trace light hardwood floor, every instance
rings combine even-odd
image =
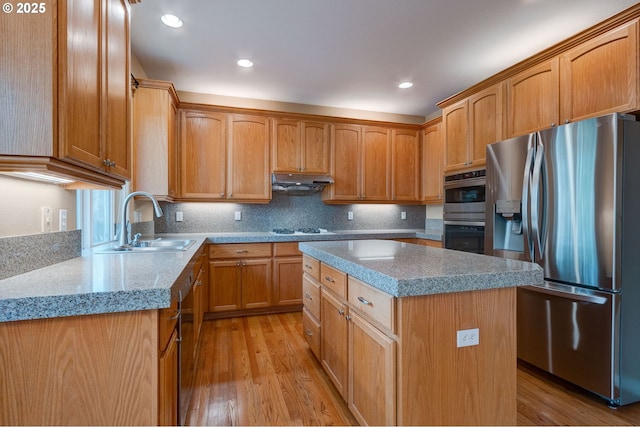
[[[194,388],[187,423],[193,425],[357,425],[341,398],[335,391],[320,365],[310,352],[303,338],[301,312],[206,321],[203,326],[203,338]],[[640,404],[628,405],[614,410],[607,407],[604,401],[574,386],[521,363],[518,368],[518,425],[640,425]]]

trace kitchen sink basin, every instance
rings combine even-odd
[[[196,241],[193,239],[157,239],[155,240],[145,240],[139,241],[137,245],[133,246],[113,246],[107,249],[99,251],[98,253],[138,253],[161,252],[178,252],[187,250]]]

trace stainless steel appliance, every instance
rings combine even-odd
[[[485,170],[478,170],[469,172],[459,173],[445,176],[444,181],[443,232],[444,248],[451,249],[484,254],[485,228]]]
[[[614,114],[569,124],[492,144],[487,147],[487,196],[485,253],[498,256],[536,262],[544,269],[545,281],[544,286],[529,286],[518,289],[518,356],[523,360],[600,395],[615,406],[640,401],[640,274],[640,191],[640,124],[631,116]]]
[[[274,193],[283,194],[291,196],[309,195],[321,191],[325,186],[335,183],[332,177],[328,175],[318,175],[291,173],[272,173],[272,190]]]

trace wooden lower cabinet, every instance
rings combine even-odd
[[[396,425],[396,342],[371,324],[358,314],[355,310],[351,310],[349,326],[349,356],[348,407],[361,425]]]
[[[347,373],[348,363],[348,309],[347,305],[336,297],[330,292],[323,289],[321,293],[321,356],[320,360],[323,367],[332,381],[336,388],[343,398],[347,399],[348,383]]]
[[[158,425],[165,426],[178,425],[178,395],[177,391],[179,386],[178,369],[178,335],[177,330],[174,330],[171,336],[166,348],[160,357],[159,366],[159,402]]]
[[[273,269],[273,304],[277,306],[298,305],[302,305],[302,255],[298,248],[298,242],[281,242],[273,244],[274,248]]]
[[[320,317],[316,325],[320,330],[320,362],[338,392],[345,398],[351,412],[361,425],[515,425],[517,420],[516,396],[517,360],[515,327],[516,287],[396,298],[347,275],[347,301],[329,290],[322,281]],[[478,327],[481,337],[478,346],[458,347],[456,341],[457,331]],[[302,331],[314,333],[314,318],[310,311],[312,305],[305,302]],[[305,254],[305,265],[315,261]],[[305,272],[305,283],[314,284]],[[305,336],[313,352],[313,340]],[[332,279],[341,271],[334,269]],[[319,268],[328,271],[323,262]]]
[[[228,311],[266,307],[271,305],[271,259],[250,259],[209,261],[209,293],[210,297],[209,306],[209,311]]]

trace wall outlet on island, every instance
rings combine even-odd
[[[459,330],[457,332],[457,346],[458,348],[462,347],[479,345],[479,328],[473,328],[475,329]]]

